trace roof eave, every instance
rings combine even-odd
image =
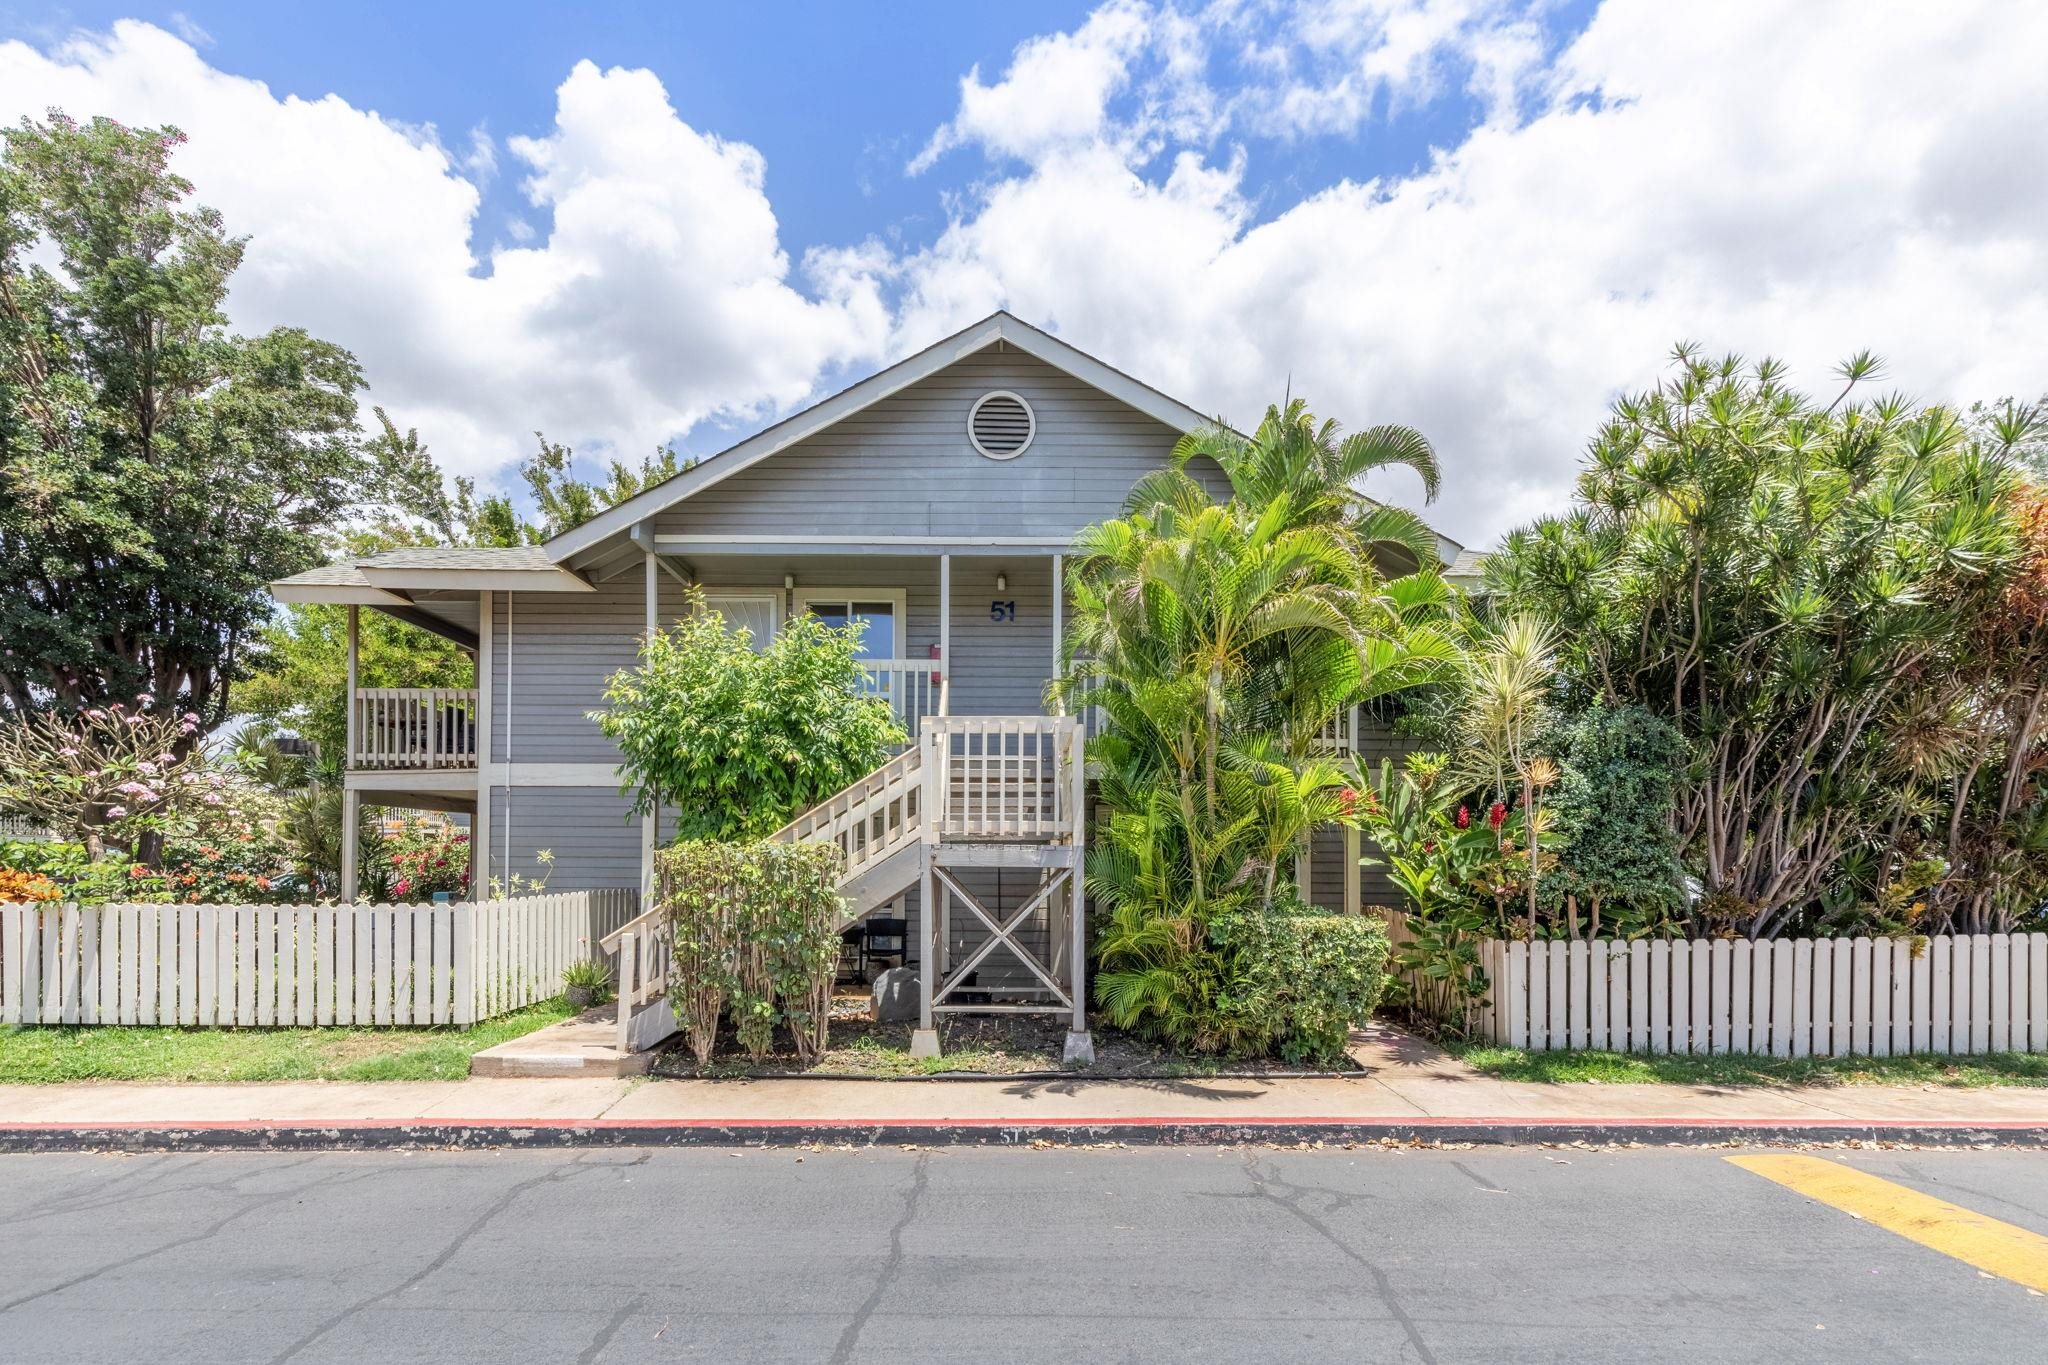
[[[359,566],[362,577],[374,588],[422,591],[595,592],[595,587],[580,575],[559,567],[538,569],[377,568],[370,565]]]

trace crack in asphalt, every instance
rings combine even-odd
[[[144,1200],[170,1195],[180,1196],[204,1192],[239,1194],[244,1182],[276,1172],[304,1166],[318,1159],[317,1155],[310,1155],[284,1164],[258,1167],[220,1178],[184,1185],[169,1183],[174,1177],[203,1163],[207,1158],[202,1153],[186,1164],[168,1168],[158,1165],[152,1172],[158,1178],[112,1197],[92,1197],[105,1192],[106,1185],[91,1193],[67,1193],[25,1208],[0,1220],[1,1228],[51,1217],[100,1212]]]
[[[916,1219],[929,1182],[929,1152],[920,1152],[911,1187],[906,1196],[903,1211],[890,1234],[890,1251],[868,1295],[842,1333],[831,1358],[835,1365],[848,1361],[868,1322],[887,1290],[899,1274],[903,1263],[903,1235]]]
[[[1245,1171],[1253,1186],[1254,1196],[1284,1210],[1321,1236],[1345,1256],[1371,1275],[1380,1297],[1403,1330],[1410,1345],[1424,1365],[1436,1365],[1436,1358],[1424,1342],[1417,1325],[1400,1303],[1385,1272],[1372,1260],[1354,1248],[1319,1218],[1301,1205],[1310,1194],[1321,1194],[1334,1200],[1331,1212],[1361,1201],[1366,1196],[1352,1196],[1318,1187],[1293,1185],[1274,1168],[1270,1174],[1261,1171],[1257,1154],[1246,1152]]]
[[[634,1298],[620,1307],[604,1324],[590,1343],[578,1357],[578,1365],[594,1365],[625,1323],[644,1306],[645,1298],[643,1294]]]
[[[391,1299],[418,1285],[453,1259],[467,1243],[527,1191],[542,1185],[555,1183],[583,1172],[608,1168],[579,1159],[514,1184],[460,1231],[447,1246],[424,1266],[391,1288],[364,1297],[324,1320],[272,1358],[271,1365],[283,1365],[314,1344],[348,1319],[373,1306]]]
[[[1469,1178],[1482,1192],[1497,1193],[1507,1193],[1506,1189],[1487,1180],[1462,1161],[1452,1160],[1448,1163],[1455,1169]]]
[[[353,1183],[368,1173],[341,1172],[263,1196],[224,1216],[200,1230],[117,1259],[53,1285],[0,1303],[0,1313],[9,1312],[21,1306],[63,1291],[163,1253],[208,1240],[239,1220],[273,1205],[293,1199],[319,1188]]]

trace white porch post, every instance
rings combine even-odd
[[[360,806],[360,794],[346,785],[345,776],[342,801],[341,904],[354,904],[358,898],[359,880],[358,857]]]
[[[1087,837],[1085,743],[1084,724],[1077,717],[1069,738],[1071,849],[1073,857],[1069,885],[1070,904],[1072,1021],[1063,1050],[1063,1061],[1069,1065],[1093,1065],[1095,1054],[1086,1014],[1088,975],[1085,955],[1086,935],[1086,900],[1083,863]]]
[[[491,862],[491,842],[492,676],[491,660],[494,634],[494,593],[486,590],[479,593],[479,622],[475,669],[476,701],[476,800],[471,833],[470,899],[477,902],[488,899]]]
[[[345,729],[345,755],[341,767],[345,771],[354,767],[358,750],[358,711],[359,605],[350,604],[345,608],[346,630],[346,671],[347,705]]]
[[[941,893],[935,867],[940,841],[943,807],[950,784],[945,768],[950,751],[950,737],[927,725],[915,742],[924,745],[921,808],[921,862],[919,917],[920,962],[918,971],[919,1020],[909,1048],[913,1057],[937,1057],[941,1051],[934,1024],[935,981],[939,971],[940,919],[937,902]]]
[[[659,840],[659,808],[657,804],[641,816],[641,904],[643,911],[652,904],[655,878],[655,853]],[[651,528],[644,559],[644,580],[645,614],[643,643],[650,642],[659,630],[659,564],[657,554],[652,548]]]
[[[1055,553],[1052,557],[1052,678],[1059,679],[1063,637],[1063,555]],[[1063,691],[1059,699],[1056,714],[1063,716],[1068,712]]]
[[[357,695],[359,644],[359,605],[349,604],[346,608],[346,676],[347,704],[343,774],[340,886],[341,903],[354,903],[357,897],[359,878],[359,796],[347,786],[347,774],[354,766],[359,748],[358,737],[359,704]]]
[[[1297,856],[1295,866],[1295,877],[1298,894],[1303,902],[1312,904],[1312,872],[1313,836],[1312,831]]]
[[[951,605],[950,554],[942,553],[940,557],[939,600],[939,636],[941,668],[939,715],[950,715],[950,690],[952,671],[952,654],[950,646]]]

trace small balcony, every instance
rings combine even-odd
[[[353,698],[351,769],[361,771],[475,770],[478,762],[478,691],[472,688],[358,688]]]

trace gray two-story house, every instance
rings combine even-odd
[[[1178,437],[1214,419],[1002,311],[741,442],[537,548],[406,550],[324,567],[274,584],[277,599],[380,610],[458,641],[476,657],[476,688],[468,690],[354,689],[345,788],[351,832],[360,803],[465,811],[472,816],[474,888],[538,873],[536,851],[552,850],[551,889],[646,886],[661,826],[628,813],[613,747],[590,719],[610,674],[634,663],[643,633],[675,620],[692,584],[721,612],[765,638],[796,612],[864,622],[868,676],[914,736],[929,717],[948,718],[954,763],[942,801],[962,800],[966,745],[992,759],[1019,808],[1036,798],[1015,790],[1028,750],[1052,765],[1058,718],[1043,714],[1062,624],[1062,557],[1078,529],[1116,514],[1133,482],[1164,462]],[[987,902],[947,944],[948,956],[1002,931],[1009,905],[1029,898],[1001,885],[1002,868],[991,865],[948,875],[949,889]],[[1333,832],[1301,875],[1316,902],[1356,908],[1360,895],[1356,859]],[[892,905],[912,924],[935,884],[903,868],[870,876],[855,911]],[[855,856],[888,822],[841,810],[837,836]],[[1044,721],[1037,737],[986,736],[974,717]],[[1355,748],[1363,737],[1354,718],[1330,742]],[[350,844],[343,879],[354,893],[356,853]],[[1461,547],[1442,539],[1440,558],[1453,565]],[[1227,492],[1219,469],[1193,471]]]

